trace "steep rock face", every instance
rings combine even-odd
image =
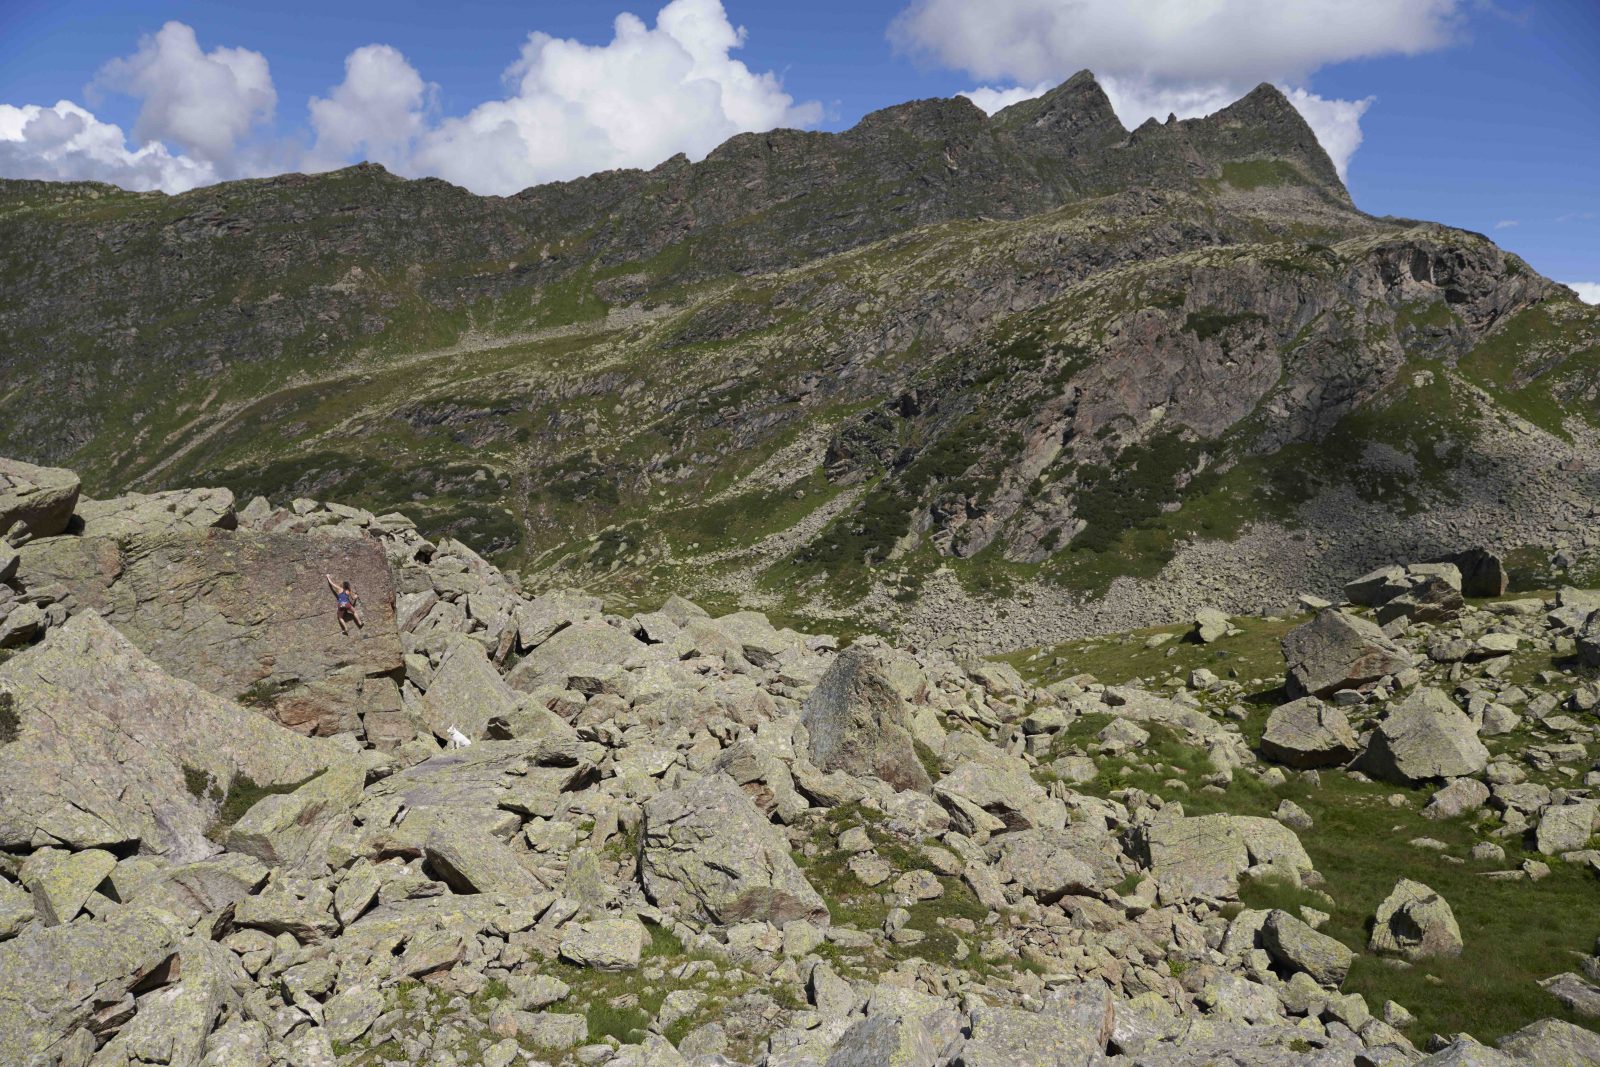
[[[309,779],[345,755],[321,742],[296,735],[243,708],[166,673],[96,615],[87,612],[51,632],[43,643],[0,664],[0,686],[10,693],[17,731],[0,749],[0,846],[7,849],[120,847],[163,855],[176,862],[199,859],[220,849],[204,835],[220,803],[238,779],[263,787],[290,785]]]
[[[79,605],[97,610],[163,668],[214,692],[244,697],[266,709],[278,722],[305,733],[359,732],[361,711],[380,711],[399,702],[392,675],[403,668],[389,569],[381,546],[370,538],[311,534],[279,534],[210,529],[118,538],[65,536],[34,541],[24,547],[19,573],[26,586],[62,584]],[[351,582],[358,593],[364,626],[341,634],[325,573]]]

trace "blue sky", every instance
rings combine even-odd
[[[697,157],[735,131],[781,124],[840,130],[868,111],[907,99],[972,91],[988,107],[1040,89],[1087,65],[1099,73],[1130,126],[1148,113],[1204,113],[1265,79],[1288,89],[1345,171],[1356,203],[1368,212],[1434,219],[1487,233],[1557,280],[1600,283],[1600,10],[1594,0],[1043,0],[721,0],[667,0],[497,3],[322,2],[230,3],[7,0],[0,8],[0,175],[85,177],[173,189],[224,178],[376,159],[403,173],[434,173],[489,193],[618,165],[649,165],[680,149]],[[613,24],[623,11],[639,16],[632,28]]]

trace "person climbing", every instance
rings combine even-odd
[[[365,628],[358,609],[359,595],[355,593],[348,580],[338,583],[329,575],[324,576],[335,595],[337,604],[336,617],[342,633],[349,634],[345,623],[346,617],[355,622],[358,628]]]

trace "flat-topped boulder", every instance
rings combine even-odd
[[[80,494],[80,479],[70,470],[37,466],[16,460],[0,457],[0,536],[7,534],[18,524],[24,524],[32,537],[48,537],[61,533],[68,527]]]
[[[360,712],[399,706],[394,676],[404,669],[390,573],[382,546],[369,537],[311,533],[266,533],[208,528],[123,537],[58,537],[32,541],[22,549],[19,577],[26,587],[58,582],[70,590],[77,609],[93,608],[164,669],[216,694],[246,700],[298,732],[324,735],[362,730]],[[352,582],[365,626],[341,633],[326,575]]]
[[[283,787],[306,781],[347,756],[329,743],[299,736],[242,707],[165,672],[94,613],[85,613],[52,630],[44,641],[0,664],[0,689],[9,693],[16,734],[0,750],[0,848],[19,851],[57,845],[73,849],[133,847],[181,862],[202,858],[219,850],[205,835],[229,789],[245,779],[257,786]]]

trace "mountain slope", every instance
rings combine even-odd
[[[430,533],[466,535],[539,584],[583,580],[644,601],[669,587],[787,610],[893,619],[918,635],[989,647],[1057,640],[1101,626],[1155,623],[1204,601],[1260,609],[1346,576],[1367,560],[1487,544],[1560,548],[1593,500],[1600,324],[1595,313],[1478,234],[1357,212],[1311,132],[1278,91],[1265,86],[1210,118],[1123,129],[1086,73],[989,119],[965,100],[916,102],[873,114],[845,134],[744,134],[708,156],[482,199],[436,181],[404,182],[373,167],[226,185],[174,197],[15,181],[0,188],[0,277],[4,278],[0,451],[76,466],[95,490],[211,482],[266,495],[338,497],[413,513]],[[1271,564],[1248,588],[1230,579],[1240,553]]]

